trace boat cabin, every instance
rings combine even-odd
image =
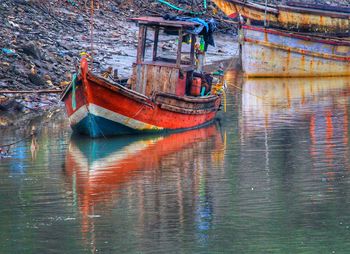
[[[179,96],[192,95],[200,95],[197,93],[191,93],[191,89],[192,84],[196,85],[200,89],[200,78],[193,78],[195,67],[195,50],[196,36],[186,31],[195,28],[198,24],[191,22],[166,20],[160,17],[141,17],[131,19],[139,23],[139,29],[137,55],[136,61],[133,65],[133,73],[129,83],[131,89],[147,96],[151,96],[155,92],[162,92],[172,94]],[[177,37],[175,41],[176,45],[173,49],[176,53],[172,55],[170,53],[165,56],[159,54],[160,44],[160,34],[165,32],[168,35],[173,35]],[[188,42],[186,53],[183,49],[183,43],[186,39]],[[153,44],[151,52],[145,52],[149,50],[149,41]],[[162,41],[162,44],[170,42],[168,41]]]

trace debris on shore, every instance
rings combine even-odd
[[[0,23],[0,78],[0,91],[43,90],[55,90],[59,91],[69,84],[82,52],[90,52],[91,48],[90,33],[91,24],[93,23],[94,68],[98,71],[113,64],[118,65],[118,74],[125,75],[130,71],[130,63],[134,57],[134,53],[137,46],[137,28],[128,18],[146,14],[161,15],[171,12],[179,13],[156,1],[149,2],[141,0],[129,1],[95,1],[93,20],[91,16],[90,2],[61,0],[46,1],[30,0],[3,0],[0,4],[0,19],[4,21]],[[16,99],[17,103],[4,104],[0,110],[21,110],[26,107],[24,95],[14,93],[10,100]],[[214,15],[213,6],[209,3],[207,17]],[[183,0],[180,5],[187,9],[190,4]],[[220,25],[223,30],[230,26]],[[200,12],[200,7],[191,9]],[[219,14],[215,14],[220,19]]]

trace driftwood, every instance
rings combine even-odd
[[[44,93],[60,93],[63,91],[61,90],[31,90],[33,91],[29,90],[19,90],[15,91],[9,90],[0,90],[0,94],[27,94]]]

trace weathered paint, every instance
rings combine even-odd
[[[133,67],[133,72],[131,82],[131,89],[147,96],[150,96],[154,91],[166,92],[176,94],[176,91],[179,79],[180,73],[180,69],[175,67],[170,66],[166,66],[153,63],[143,63],[141,64],[135,64]]]
[[[111,136],[113,135],[130,134],[143,131],[162,131],[163,128],[155,126],[150,125],[122,115],[112,111],[103,108],[97,105],[93,104],[88,105],[79,108],[76,112],[69,116],[70,125],[72,126],[72,129],[76,131],[92,137]]]
[[[265,6],[261,4],[237,0],[214,0],[214,3],[229,17],[235,18],[239,14],[247,19],[256,21],[262,23],[266,21],[269,26],[284,28],[290,30],[314,32],[332,34],[345,34],[349,33],[350,23],[350,14],[346,13],[314,9],[280,5],[273,7],[269,6],[265,15]]]
[[[213,0],[213,1],[228,17],[232,18],[236,18],[239,14],[245,17],[255,20],[264,21],[265,19],[265,11],[261,11],[261,9],[259,8],[255,8],[255,4],[250,4],[248,5],[236,3],[232,1],[222,0]],[[266,20],[269,21],[277,22],[277,11],[276,13],[272,10],[270,8],[268,9],[272,11],[267,11],[266,16]]]
[[[244,41],[242,47],[242,65],[245,75],[251,77],[297,77],[320,76],[346,76],[350,75],[350,43],[344,42],[333,39],[325,40],[321,38],[305,36],[271,29],[266,29],[249,26],[243,26]]]
[[[292,30],[308,31],[313,32],[323,33],[330,34],[345,34],[349,33],[350,23],[350,15],[339,16],[335,16],[327,15],[329,13],[310,13],[300,12],[295,8],[288,8],[279,10],[278,21],[282,26],[284,28]]]
[[[155,97],[155,101],[134,91],[117,85],[111,85],[105,80],[91,74],[88,74],[86,83],[83,81],[76,89],[76,96],[77,106],[74,111],[72,107],[72,93],[69,91],[63,99],[66,105],[66,108],[73,130],[89,135],[93,137],[139,132],[154,132],[166,130],[189,129],[203,125],[213,120],[220,105],[220,96],[203,98],[182,99],[178,98],[174,95],[168,100],[170,104],[168,105],[166,100],[160,100]],[[191,103],[196,105],[191,105],[192,110],[187,110],[184,108],[183,112],[178,110]],[[172,110],[176,103],[177,102],[176,110]]]

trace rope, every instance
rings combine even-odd
[[[203,0],[203,6],[205,10],[201,12],[195,12],[188,10],[182,8],[166,1],[164,0],[156,0],[159,2],[175,10],[184,12],[190,14],[197,15],[201,15],[206,13],[207,7],[207,0]]]
[[[76,86],[77,74],[75,73],[72,78],[71,84],[72,88],[72,107],[74,111],[76,108]]]
[[[91,49],[90,47],[91,52],[91,56],[93,59],[93,38],[94,34],[93,36],[94,28],[94,0],[91,0],[90,13],[90,38],[91,46],[90,44]],[[92,62],[93,64],[93,61]]]
[[[14,142],[7,144],[0,145],[0,151],[2,150],[1,148],[10,147],[27,139],[28,139],[33,136],[37,134],[38,133],[30,133],[32,134],[28,135],[21,139],[17,140]]]

